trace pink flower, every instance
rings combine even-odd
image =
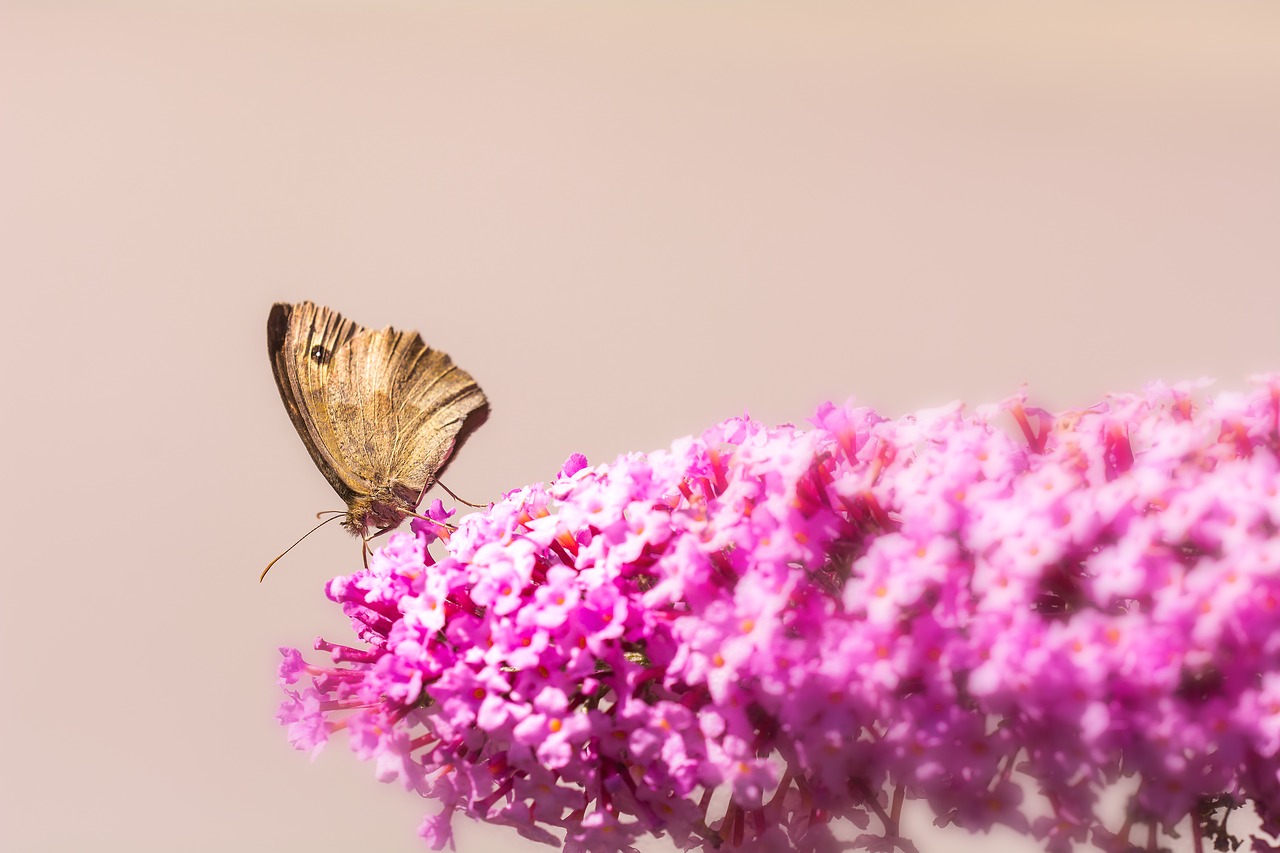
[[[288,698],[275,717],[279,722],[288,727],[290,744],[298,749],[311,751],[314,758],[327,742],[329,734],[325,719],[323,694],[311,687],[300,694],[285,690]]]
[[[980,831],[1001,822],[1059,852],[1088,838],[1110,849],[1127,849],[1139,823],[1145,840],[1191,820],[1197,837],[1223,838],[1226,805],[1249,799],[1268,829],[1280,828],[1280,508],[1280,378],[1267,377],[1253,391],[1196,404],[1193,386],[1156,386],[1060,416],[1030,407],[1022,394],[968,416],[957,403],[891,422],[862,407],[823,404],[808,431],[733,418],[669,449],[591,467],[575,453],[549,487],[529,485],[453,525],[438,500],[405,533],[393,534],[364,570],[328,583],[364,648],[316,642],[332,660],[322,666],[287,648],[278,673],[287,695],[279,716],[295,746],[315,752],[340,730],[379,776],[441,803],[419,832],[432,847],[451,845],[454,814],[510,826],[526,837],[573,850],[625,850],[645,836],[664,832],[685,848],[837,849],[843,819],[859,830],[855,847],[912,851],[897,827],[903,799],[921,799],[945,822]],[[1125,776],[1137,780],[1126,826],[1109,829],[1095,810],[1100,792]],[[1043,795],[1053,814],[1028,819],[1020,778]]]
[[[533,702],[533,712],[524,717],[512,730],[512,738],[515,744],[521,744],[536,751],[537,757],[542,766],[556,771],[568,764],[574,752],[582,747],[591,731],[591,725],[587,715],[570,712],[568,700],[563,691],[551,686],[542,690]]]

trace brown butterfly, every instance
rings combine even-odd
[[[488,416],[488,400],[473,378],[453,364],[448,354],[427,347],[418,333],[364,328],[325,307],[306,302],[294,304],[278,303],[272,307],[267,324],[268,351],[279,392],[297,431],[319,469],[347,505],[342,526],[368,543],[370,528],[382,533],[398,526],[407,516],[414,515],[425,491],[433,484],[453,453]]]

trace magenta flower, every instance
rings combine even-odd
[[[280,669],[288,695],[279,715],[296,747],[316,751],[339,729],[379,775],[440,803],[419,832],[433,848],[451,845],[453,815],[508,825],[529,838],[582,851],[625,850],[643,836],[667,834],[679,848],[914,850],[898,829],[904,799],[923,799],[942,823],[977,831],[1002,823],[1061,851],[1087,840],[1110,851],[1187,828],[1197,845],[1227,843],[1225,813],[1250,802],[1271,836],[1280,826],[1280,377],[1269,376],[1251,392],[1194,403],[1191,386],[1159,386],[1054,417],[1018,397],[967,415],[958,404],[891,422],[864,408],[824,404],[807,430],[732,419],[661,451],[591,468],[575,453],[550,486],[531,485],[452,525],[439,501],[376,554],[368,569],[329,582],[328,596],[342,605],[364,649],[317,641],[332,662],[311,665],[289,648]],[[1123,826],[1105,826],[1096,811],[1099,795],[1120,780],[1136,782]],[[1025,810],[1033,793],[1052,813]],[[1278,849],[1260,832],[1256,849]]]

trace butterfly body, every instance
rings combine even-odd
[[[348,506],[342,526],[366,540],[372,531],[394,528],[415,511],[423,495],[465,439],[488,417],[488,400],[473,378],[454,364],[446,353],[428,347],[416,332],[365,329],[326,307],[305,303],[273,305],[268,320],[268,350],[276,383],[293,424],[319,469]]]

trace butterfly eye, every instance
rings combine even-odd
[[[315,363],[324,364],[328,359],[329,354],[321,345],[314,345],[310,352],[310,356]]]

